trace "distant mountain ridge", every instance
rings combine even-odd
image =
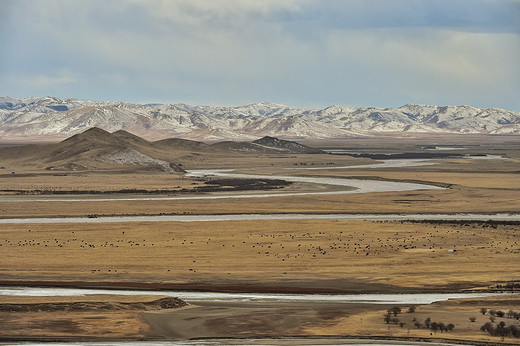
[[[56,97],[22,98],[0,97],[0,140],[22,139],[38,137],[65,138],[93,127],[97,127],[112,132],[123,129],[145,138],[154,140],[173,137],[201,140],[250,140],[265,136],[293,139],[326,139],[361,136],[404,134],[520,134],[520,113],[498,108],[478,108],[470,106],[446,106],[408,105],[397,108],[383,108],[367,107],[357,108],[333,106],[317,110],[307,110],[270,103],[259,103],[235,107],[213,106],[191,106],[184,104],[150,104],[144,105],[128,103],[54,98]]]

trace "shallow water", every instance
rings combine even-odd
[[[1,196],[0,202],[8,202],[12,201],[21,202],[32,202],[36,201],[45,202],[70,202],[93,201],[110,201],[114,200],[129,201],[137,200],[141,201],[160,200],[188,200],[211,199],[238,198],[261,198],[283,196],[296,196],[313,195],[336,194],[353,194],[377,192],[389,192],[423,190],[442,189],[441,187],[423,184],[400,182],[341,178],[311,177],[276,175],[244,174],[232,173],[233,170],[193,170],[188,172],[187,176],[202,177],[220,177],[240,179],[279,179],[291,182],[301,182],[322,185],[329,185],[343,187],[343,189],[334,191],[304,192],[279,192],[259,193],[255,192],[249,193],[221,194],[210,195],[206,194],[185,196],[187,195],[157,195],[153,196],[147,195],[113,195],[100,197],[92,195],[48,196],[35,196],[21,195]]]
[[[80,217],[22,218],[0,219],[0,224],[4,224],[69,223],[94,223],[117,222],[197,222],[220,221],[293,220],[403,220],[459,220],[486,221],[490,220],[499,221],[520,221],[520,214],[228,214],[226,215],[180,215],[136,216],[102,216],[94,218]]]
[[[501,155],[493,155],[487,154],[489,155],[478,156],[480,155],[469,155],[463,157],[466,159],[484,160],[486,159],[501,159],[504,157]]]
[[[429,304],[435,302],[458,298],[474,298],[500,295],[504,293],[428,293],[406,294],[292,294],[270,293],[236,293],[214,292],[184,291],[130,290],[90,289],[68,288],[38,287],[0,287],[0,295],[13,296],[80,296],[101,294],[106,295],[152,295],[177,297],[191,303],[202,302],[267,302],[276,303],[325,302],[379,304]]]
[[[391,159],[389,160],[377,160],[381,163],[359,165],[341,166],[331,166],[309,167],[301,167],[287,168],[290,169],[294,169],[301,170],[299,169],[310,170],[318,170],[341,169],[355,169],[378,168],[388,168],[411,167],[433,165],[439,163],[434,160],[430,159]]]
[[[424,184],[402,182],[340,178],[312,177],[277,175],[244,174],[232,173],[235,169],[216,169],[214,170],[191,170],[187,172],[187,176],[203,177],[207,176],[243,179],[280,179],[292,182],[301,182],[322,185],[342,186],[344,190],[311,192],[294,192],[242,193],[222,194],[178,195],[173,194],[167,195],[133,195],[117,194],[100,197],[96,195],[71,195],[67,196],[57,195],[50,196],[46,195],[37,196],[31,195],[19,195],[1,196],[0,202],[8,202],[12,201],[21,202],[71,202],[94,201],[110,201],[114,200],[127,201],[187,200],[243,198],[259,198],[314,195],[341,194],[354,194],[378,192],[393,192],[423,190],[442,189],[441,187]],[[393,168],[433,165],[439,163],[434,159],[392,159],[383,160],[379,163],[373,164],[345,166],[301,167],[292,167],[286,169],[311,170],[352,169]],[[466,155],[463,159],[502,159],[501,155],[492,155],[478,156]]]

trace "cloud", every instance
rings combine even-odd
[[[51,74],[46,74],[24,75],[14,74],[8,75],[11,82],[15,84],[22,85],[29,87],[34,87],[39,89],[46,88],[52,88],[67,85],[74,84],[78,82],[77,76],[73,72],[63,69]]]
[[[517,61],[520,54],[519,1],[514,0],[343,0],[289,0],[281,1],[225,0],[217,1],[195,0],[107,0],[77,1],[55,0],[10,1],[8,20],[0,25],[8,47],[1,58],[0,76],[22,76],[17,85],[14,80],[0,85],[0,94],[11,94],[13,89],[23,91],[20,84],[26,82],[25,92],[57,93],[83,98],[158,100],[177,102],[235,104],[260,101],[272,101],[300,106],[333,104],[396,106],[410,102],[467,103],[520,109],[520,105],[512,90],[518,90],[520,73]]]
[[[59,75],[41,75],[33,76],[26,78],[26,82],[30,85],[41,88],[44,87],[51,87],[76,83],[77,79],[68,73],[62,73]]]

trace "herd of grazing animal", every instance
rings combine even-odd
[[[401,221],[402,227],[395,221],[372,221],[373,228],[356,229],[354,224],[337,222],[336,226],[309,231],[309,227],[300,228],[285,224],[280,229],[242,229],[234,233],[230,232],[223,234],[209,230],[202,232],[189,232],[173,223],[160,230],[147,229],[143,232],[131,230],[117,232],[111,229],[103,231],[79,231],[39,232],[36,228],[9,234],[9,238],[0,239],[0,252],[7,247],[25,248],[25,252],[30,253],[32,249],[52,248],[59,254],[71,251],[68,255],[81,254],[86,262],[112,252],[116,257],[137,258],[156,257],[155,269],[174,274],[180,271],[195,273],[200,269],[210,270],[213,263],[221,258],[239,259],[246,257],[260,263],[294,268],[334,263],[348,263],[349,259],[375,259],[383,257],[391,259],[405,252],[412,257],[415,252],[457,256],[470,249],[495,253],[506,253],[519,254],[518,225],[504,225],[500,227],[488,228],[478,224],[448,224],[444,225],[428,224],[416,225]],[[92,274],[104,273],[119,274],[122,268],[117,267],[120,262],[107,259],[103,266],[90,268]],[[381,222],[391,226],[382,231],[385,227]],[[40,255],[39,260],[46,261]],[[126,266],[126,273],[130,267]]]

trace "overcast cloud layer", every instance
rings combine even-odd
[[[159,0],[0,0],[0,95],[21,97],[45,95],[86,99],[131,101],[139,103],[160,102],[224,105],[237,105],[265,101],[304,107],[321,107],[329,105],[397,107],[407,103],[447,105],[469,104],[479,107],[499,107],[520,111],[520,0],[273,0],[177,0],[173,1]]]

